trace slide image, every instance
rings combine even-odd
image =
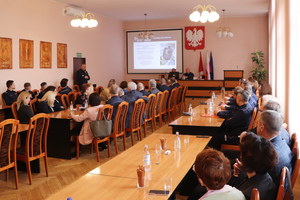
[[[161,43],[160,45],[161,51],[160,49],[161,54],[160,59],[160,65],[174,65],[175,63],[175,45],[176,47],[175,43]]]

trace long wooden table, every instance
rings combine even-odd
[[[196,138],[196,136],[189,136],[189,144],[184,144],[184,135],[180,135],[181,141],[181,147],[180,151],[174,151],[174,143],[175,135],[171,134],[158,134],[154,133],[135,145],[114,158],[105,163],[99,167],[93,170],[81,178],[55,194],[48,199],[65,199],[70,196],[74,199],[145,199],[146,196],[150,189],[163,190],[164,188],[164,177],[172,177],[172,187],[170,194],[174,192],[176,188],[193,164],[196,156],[200,152],[205,148],[211,138]],[[136,170],[138,166],[143,164],[143,157],[144,145],[148,145],[151,158],[151,172],[146,172],[146,183],[144,188],[140,189],[137,188],[137,175]],[[164,137],[167,139],[167,149],[171,151],[170,155],[166,155],[162,152],[160,164],[156,164],[155,144],[160,144],[159,138]],[[169,197],[163,196],[157,196],[157,199],[166,199]]]
[[[10,117],[14,118],[12,116],[11,106],[4,105],[0,105],[0,122]]]

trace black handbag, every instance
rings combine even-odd
[[[91,121],[90,123],[90,127],[92,132],[94,136],[94,137],[98,138],[103,137],[107,137],[111,135],[112,129],[112,120],[107,120],[105,116],[102,108],[100,108],[102,112],[103,116],[103,120],[99,120]],[[97,119],[99,118],[100,110],[98,113]]]

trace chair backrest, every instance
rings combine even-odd
[[[296,133],[293,133],[291,137],[291,147],[290,145],[292,151],[295,147],[299,147],[298,146],[297,136]]]
[[[129,103],[124,101],[118,105],[118,108],[114,122],[114,134],[119,134],[124,132],[125,134],[125,121],[128,109]]]
[[[60,86],[58,86],[57,91],[57,92],[61,91],[62,87]]]
[[[154,94],[150,94],[147,98],[149,99],[148,103],[145,106],[145,111],[146,119],[152,119],[153,117],[153,109],[156,99],[156,95]]]
[[[76,92],[80,92],[80,90],[79,85],[75,84],[74,86],[73,84],[73,91]]]
[[[183,86],[179,86],[178,89],[177,97],[177,101],[176,104],[179,104],[181,102],[182,98]]]
[[[292,187],[294,187],[295,183],[299,173],[300,161],[299,149],[297,146],[293,148],[292,152],[293,156],[292,161],[292,172],[291,179]]]
[[[31,109],[34,114],[36,113],[36,111],[37,105],[36,105],[38,101],[35,97],[35,99],[30,100],[29,104]]]
[[[2,101],[2,105],[5,106],[6,104],[4,99],[3,96],[4,93],[1,94]]]
[[[61,97],[61,102],[65,108],[65,110],[69,108],[70,106],[69,98],[67,94],[63,94]]]
[[[74,106],[75,103],[76,97],[76,92],[72,91],[74,92],[70,92],[68,95],[69,100],[70,104],[72,101]]]
[[[37,96],[39,94],[39,90],[37,89],[32,90],[32,92]]]
[[[188,88],[187,84],[186,86],[185,84],[182,94],[182,100],[181,100],[185,105],[186,100],[185,102],[186,98],[186,95]]]
[[[254,121],[257,113],[257,108],[255,107],[253,111],[252,116],[250,123],[248,127],[248,130],[251,130],[253,126]]]
[[[163,93],[162,92],[158,92],[156,95],[156,99],[155,104],[153,109],[154,113],[154,116],[157,116],[161,114],[162,106],[163,97]]]
[[[130,126],[132,129],[136,129],[140,127],[141,127],[142,123],[141,125],[142,117],[145,105],[145,101],[143,99],[139,99],[135,101],[131,117]]]
[[[29,127],[26,138],[25,149],[25,155],[27,155],[30,157],[35,157],[47,152],[47,136],[49,125],[50,120],[50,116],[46,114],[42,113],[40,113],[30,118]]]
[[[262,101],[260,97],[258,100],[258,110],[260,110],[261,106],[261,101]]]
[[[276,200],[283,200],[284,194],[285,184],[286,178],[286,174],[287,172],[286,167],[283,167],[281,171],[281,173],[279,185],[278,189],[277,196]]]
[[[259,191],[258,192],[257,188],[253,188],[251,195],[251,196],[250,200],[260,200]]]
[[[57,92],[56,98],[55,96],[56,100],[57,100],[62,103],[61,98],[62,94],[58,93]]]
[[[167,90],[166,89],[163,93],[163,97],[162,106],[161,112],[164,113],[166,112],[167,108],[168,99],[169,95],[169,91]]]
[[[13,112],[14,119],[19,120],[18,114],[17,111],[17,104],[15,101],[11,106],[12,114]]]
[[[103,87],[102,86],[98,86],[95,91],[95,92],[99,94],[103,91]]]
[[[102,120],[103,118],[103,114],[104,113],[105,116],[107,120],[111,120],[113,111],[113,106],[108,104],[105,105],[99,109],[100,115],[97,116],[99,116],[97,120]],[[102,114],[102,109],[103,111],[103,112]]]
[[[175,88],[171,90],[171,93],[169,97],[168,105],[168,109],[172,110],[175,104],[176,105],[175,103],[174,105],[174,96],[176,100],[176,98],[177,88]]]
[[[257,111],[256,117],[254,123],[253,124],[253,128],[257,127],[258,120],[261,113],[261,111]]]
[[[4,170],[11,165],[16,161],[16,148],[18,135],[18,131],[19,121],[14,119],[9,119],[2,121],[0,124],[0,171]],[[13,133],[15,133],[15,135],[13,138]],[[11,156],[11,153],[13,153],[13,156]]]

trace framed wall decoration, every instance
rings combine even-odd
[[[0,69],[12,69],[12,39],[10,38],[0,38]]]
[[[52,68],[52,44],[51,42],[47,42],[41,41],[40,44],[40,68]]]
[[[67,44],[59,43],[57,43],[57,68],[67,68]]]
[[[188,26],[190,27],[185,27],[185,48],[188,50],[199,50],[204,49],[205,45],[205,26]]]
[[[20,61],[20,68],[33,68],[34,66],[34,52],[33,47],[34,49],[34,44],[33,40],[30,40],[20,39],[19,42]]]

